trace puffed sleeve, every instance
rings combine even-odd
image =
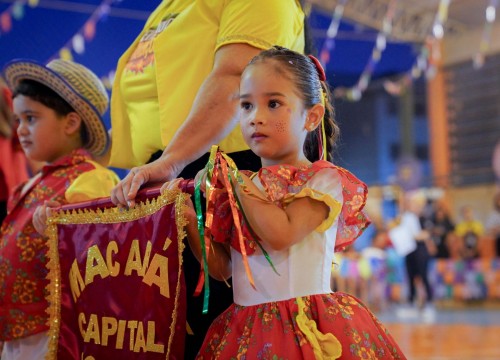
[[[65,198],[68,203],[73,203],[91,200],[97,198],[110,196],[111,190],[118,184],[119,180],[118,176],[112,171],[97,164],[95,169],[81,174],[75,180],[68,188],[65,193]]]
[[[330,209],[329,215],[317,229],[317,231],[324,231],[329,228],[338,216],[338,222],[335,246],[336,251],[345,247],[357,239],[370,223],[370,221],[363,210],[367,199],[367,186],[348,171],[339,167],[334,167],[330,168],[324,168],[317,172],[305,185],[300,191],[294,194],[288,194],[284,201],[291,201],[295,198],[308,196],[319,201],[323,201]]]
[[[340,177],[335,169],[329,168],[321,169],[313,176],[299,192],[295,193],[289,193],[284,200],[286,204],[298,198],[308,197],[324,203],[329,209],[328,217],[316,228],[316,231],[323,232],[332,226],[339,215],[341,211],[343,201],[342,186]]]

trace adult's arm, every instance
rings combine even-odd
[[[175,178],[190,163],[209,151],[211,145],[219,143],[234,127],[237,123],[237,115],[239,100],[239,86],[241,74],[250,60],[262,50],[249,45],[240,43],[226,45],[217,50],[215,56],[213,70],[202,84],[196,96],[191,110],[186,120],[164,151],[161,157],[152,163],[131,169],[130,173],[112,190],[111,199],[116,205],[127,206],[133,206],[135,197],[140,187],[148,183],[164,182]]]

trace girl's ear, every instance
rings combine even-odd
[[[325,109],[324,105],[320,104],[315,104],[312,108],[308,110],[308,113],[305,125],[306,130],[308,131],[312,131],[314,130],[320,125],[323,118],[324,117]]]
[[[76,133],[79,133],[82,122],[82,120],[79,114],[75,112],[70,112],[70,113],[66,115],[66,123],[65,130],[67,135],[72,135]]]

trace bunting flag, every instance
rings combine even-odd
[[[392,23],[396,10],[397,0],[391,0],[388,5],[386,13],[383,20],[382,30],[378,33],[374,47],[371,56],[362,73],[357,83],[351,88],[345,88],[339,87],[334,90],[334,96],[338,98],[344,98],[350,101],[359,101],[370,83],[372,76],[377,66],[381,59],[382,55],[386,48],[387,42],[387,37],[392,33]]]
[[[57,53],[50,58],[49,61],[58,58],[66,60],[73,60],[73,52],[80,55],[85,53],[85,43],[91,42],[96,35],[96,27],[98,23],[108,17],[112,4],[122,0],[103,0],[80,29],[59,49]]]
[[[38,0],[15,0],[7,9],[0,13],[0,37],[2,34],[6,34],[12,30],[13,20],[21,21],[24,17],[25,13],[25,5],[27,4],[33,8],[38,6]]]
[[[49,263],[49,349],[47,359],[183,359],[184,343],[186,328],[185,290],[182,263],[186,220],[184,216],[185,202],[189,195],[178,190],[169,190],[160,195],[159,190],[155,189],[138,197],[138,204],[132,209],[122,211],[111,206],[110,198],[63,207],[49,218]]]

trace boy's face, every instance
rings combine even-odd
[[[67,152],[65,145],[66,134],[65,136],[66,117],[61,117],[52,109],[24,95],[19,95],[14,98],[13,104],[14,112],[19,125],[17,131],[21,145],[27,157],[37,161],[52,162],[65,155]]]

